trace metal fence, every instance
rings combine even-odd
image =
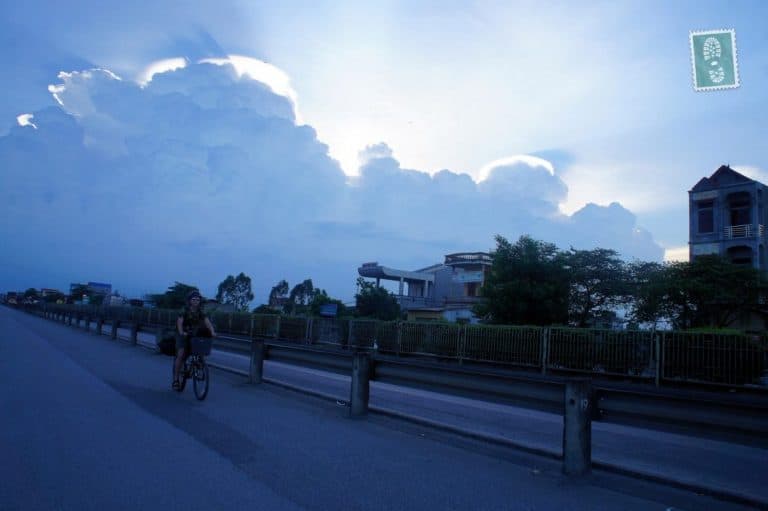
[[[471,325],[437,322],[388,322],[365,319],[315,318],[291,316],[215,312],[210,315],[218,332],[255,338],[278,339],[300,343],[333,345],[343,348],[364,348],[400,356],[425,357],[535,369],[543,372],[580,373],[646,379],[658,383],[679,381],[735,386],[758,383],[768,369],[768,336],[691,332],[621,331],[550,327]],[[37,312],[126,322],[173,328],[179,311],[143,308],[44,304]]]

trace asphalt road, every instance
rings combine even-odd
[[[214,369],[209,399],[198,403],[189,388],[181,395],[170,390],[170,359],[131,345],[0,307],[0,471],[0,510],[192,509],[339,510],[593,510],[746,509],[736,505],[664,486],[598,471],[583,479],[561,476],[559,462],[377,415],[361,419],[347,418],[347,408],[270,385],[250,386],[242,376]]]

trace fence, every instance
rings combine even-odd
[[[474,325],[428,322],[387,322],[365,319],[346,319],[215,312],[210,316],[220,333],[266,339],[278,339],[304,344],[322,344],[348,348],[363,348],[405,357],[428,357],[464,363],[487,364],[569,374],[584,374],[614,376],[653,381],[658,385],[664,382],[689,382],[735,386],[759,383],[768,369],[768,340],[766,336],[708,333],[598,330],[557,327]],[[50,314],[69,314],[77,319],[86,317],[173,328],[179,311],[142,308],[41,304],[42,312]]]

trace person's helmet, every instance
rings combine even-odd
[[[189,292],[186,299],[187,303],[189,303],[194,297],[198,298],[202,300],[202,298],[199,292],[195,290],[194,290],[190,292]]]

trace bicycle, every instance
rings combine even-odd
[[[185,388],[187,379],[192,378],[194,393],[197,399],[202,401],[206,398],[209,390],[210,379],[209,368],[204,358],[211,353],[212,339],[208,338],[192,337],[190,340],[190,353],[186,358],[179,374],[180,380],[180,384],[177,391],[181,393]]]

